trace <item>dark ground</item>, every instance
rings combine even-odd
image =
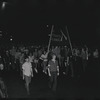
[[[89,99],[100,98],[100,85],[99,87],[100,81],[99,82],[100,78],[100,70],[99,65],[97,66],[92,65],[94,64],[89,64],[91,65],[87,67],[87,69],[86,73],[85,73],[79,78],[69,78],[66,76],[65,75],[61,76],[58,77],[58,85],[56,94],[53,94],[49,88],[48,87],[48,76],[47,76],[43,74],[44,75],[35,74],[33,78],[32,77],[32,82],[30,86],[31,90],[30,89],[31,95],[29,96],[28,97],[24,86],[24,82],[17,72],[10,72],[5,74],[5,80],[6,86],[7,84],[9,98],[73,98],[71,99],[78,98],[83,98],[83,99],[87,98]],[[94,69],[95,66],[95,71]]]

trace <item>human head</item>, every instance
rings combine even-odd
[[[83,51],[85,51],[83,47],[82,50]]]
[[[98,51],[97,47],[96,50],[97,51]]]
[[[46,51],[43,51],[43,54],[46,54]]]
[[[54,54],[52,54],[52,59],[56,59],[56,55]]]
[[[27,62],[29,62],[29,57],[27,55],[25,58],[26,63]]]

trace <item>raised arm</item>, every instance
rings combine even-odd
[[[51,76],[50,69],[50,64],[48,64],[48,75]]]

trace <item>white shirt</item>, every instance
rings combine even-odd
[[[26,62],[22,65],[23,73],[23,74],[27,76],[31,76],[32,75],[31,71],[32,73],[32,66],[30,62]]]
[[[44,54],[42,54],[40,58],[41,60],[46,61],[47,61],[47,59],[48,53]]]

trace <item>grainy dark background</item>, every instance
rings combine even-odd
[[[26,42],[28,41],[32,42],[33,41],[38,42],[40,39],[42,44],[42,40],[48,41],[48,34],[50,33],[51,25],[54,24],[57,26],[58,25],[61,27],[65,27],[67,24],[72,42],[81,42],[93,45],[97,44],[99,42],[100,34],[100,23],[99,19],[100,13],[100,3],[95,0],[5,0],[7,3],[4,9],[0,9],[0,27],[2,27],[2,29],[9,31],[9,34],[12,34],[17,38],[14,40],[18,41],[22,41],[22,40]],[[1,0],[0,2],[1,8],[3,0]],[[49,27],[46,26],[49,25]]]

